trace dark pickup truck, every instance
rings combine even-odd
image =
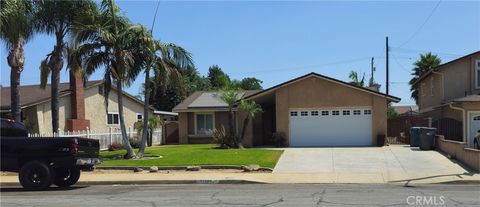
[[[35,190],[42,190],[54,184],[60,187],[67,187],[76,183],[79,179],[81,170],[92,170],[95,164],[99,163],[99,141],[93,139],[74,137],[28,137],[27,131],[24,125],[7,119],[1,119],[0,131],[1,161],[1,171],[18,172],[20,184],[26,189]]]

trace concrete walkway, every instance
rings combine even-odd
[[[394,177],[398,174],[423,174],[431,176],[436,176],[469,173],[462,166],[448,159],[448,158],[436,151],[421,151],[416,148],[411,148],[405,145],[394,145],[383,147],[363,147],[341,148],[286,148],[278,163],[274,169],[274,173],[329,173],[352,174],[382,174],[388,178],[392,176]]]

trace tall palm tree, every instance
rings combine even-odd
[[[0,38],[4,41],[8,51],[7,62],[11,69],[10,80],[10,86],[11,90],[10,94],[11,102],[11,110],[12,118],[17,122],[21,122],[20,95],[19,89],[21,72],[23,71],[25,58],[24,54],[23,45],[27,43],[32,37],[34,33],[32,23],[32,6],[31,1],[23,0],[5,0],[0,2]]]
[[[233,142],[232,144],[235,145],[232,147],[238,147],[238,141],[235,135],[235,131],[234,122],[235,114],[234,110],[233,110],[235,106],[241,98],[241,94],[239,90],[236,89],[231,87],[228,87],[219,91],[220,99],[227,103],[229,111],[228,119],[229,121],[229,137],[228,135],[229,140]]]
[[[180,71],[189,67],[194,67],[193,61],[190,53],[181,47],[174,44],[164,44],[145,33],[146,29],[144,28],[140,39],[144,44],[139,44],[144,62],[145,81],[144,86],[144,113],[143,118],[148,121],[149,111],[149,103],[151,91],[150,85],[156,89],[160,86],[165,88],[166,85],[174,85],[184,90],[183,80]],[[148,135],[147,133],[148,123],[144,120],[143,125],[143,131],[139,150],[137,154],[137,158],[143,156]],[[154,80],[153,84],[149,83],[151,81],[150,76],[151,69],[153,69],[154,76],[153,80]]]
[[[365,85],[365,74],[360,78],[357,72],[355,71],[351,71],[349,75],[349,77],[352,81],[350,83],[357,86],[364,87]]]
[[[431,52],[424,54],[420,54],[420,59],[413,63],[414,67],[411,74],[413,76],[409,83],[411,86],[411,98],[418,102],[418,87],[413,84],[422,76],[422,75],[436,67],[441,64],[441,60],[438,56],[433,54]]]
[[[257,114],[262,112],[262,110],[261,106],[253,101],[245,100],[241,100],[239,104],[239,106],[246,114],[246,116],[243,122],[243,125],[240,137],[239,136],[238,146],[239,148],[243,148],[242,142],[244,138],[245,134],[246,128],[250,120],[251,119],[255,117],[256,115]]]
[[[59,94],[60,72],[64,65],[64,60],[67,56],[66,52],[67,44],[64,39],[70,34],[72,24],[76,19],[86,15],[96,9],[96,5],[93,1],[89,0],[63,1],[65,0],[39,0],[34,3],[35,7],[34,22],[35,29],[39,32],[55,36],[55,45],[53,51],[47,55],[45,59],[41,63],[40,69],[41,73],[40,79],[42,88],[45,88],[47,83],[49,74],[51,74],[51,99],[52,129],[54,133],[57,133],[59,126]]]
[[[124,147],[128,151],[124,157],[128,159],[136,156],[131,146],[127,136],[124,118],[123,107],[123,87],[131,85],[140,72],[145,60],[139,45],[143,41],[142,37],[144,31],[142,25],[132,25],[126,17],[120,15],[120,11],[113,0],[103,0],[101,6],[101,11],[98,15],[94,16],[91,24],[82,24],[81,22],[74,24],[72,31],[75,42],[79,45],[76,53],[87,78],[100,68],[104,69],[104,95],[106,107],[108,111],[108,97],[114,83],[117,93],[117,99],[120,125]]]

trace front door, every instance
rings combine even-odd
[[[469,139],[466,141],[469,143],[467,143],[470,148],[473,148],[473,141],[476,135],[478,130],[480,130],[480,112],[469,113]]]

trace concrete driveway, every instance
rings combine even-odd
[[[286,148],[274,169],[274,173],[380,173],[384,174],[395,173],[416,173],[442,175],[451,174],[461,174],[466,172],[466,170],[436,151],[423,151],[403,145],[395,145],[383,147],[363,147],[341,148]]]

